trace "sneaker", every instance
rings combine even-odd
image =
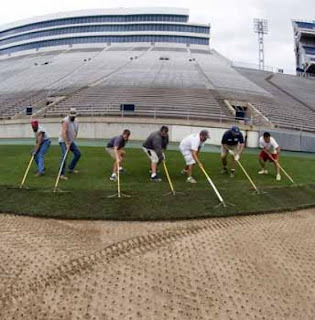
[[[188,177],[186,181],[187,182],[194,184],[198,183],[197,182],[193,177]]]
[[[187,175],[187,172],[189,172],[185,169],[181,171],[182,176],[183,175]]]
[[[110,178],[111,181],[117,181],[117,175],[111,175]]]
[[[281,175],[279,174],[276,175],[276,180],[279,181],[281,181]]]
[[[35,176],[40,177],[44,175],[44,173],[42,172],[36,172]]]
[[[162,181],[161,178],[159,178],[156,174],[155,176],[150,178],[151,181],[154,182],[158,182]]]
[[[235,174],[235,173],[236,172],[231,170],[230,174],[230,178],[234,178]]]
[[[259,171],[258,174],[262,175],[263,174],[268,174],[268,170],[263,169]]]
[[[60,179],[63,180],[68,180],[68,177],[64,176],[65,175],[60,175]]]
[[[70,170],[69,168],[68,173],[72,173],[76,174],[80,172],[79,171],[74,169],[72,170]]]
[[[126,170],[122,167],[120,168],[119,169],[119,173],[126,173]]]
[[[226,168],[222,168],[224,169],[220,172],[223,174],[227,174],[228,173],[228,169]]]

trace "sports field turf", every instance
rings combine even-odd
[[[226,202],[234,204],[234,206],[214,208],[219,202],[213,191],[200,170],[196,166],[194,175],[198,183],[194,185],[185,182],[185,177],[180,174],[184,164],[181,153],[171,150],[166,152],[167,164],[175,189],[186,194],[164,196],[170,190],[161,165],[160,169],[163,182],[157,183],[149,182],[149,160],[140,148],[127,148],[126,162],[124,166],[127,172],[121,176],[121,187],[123,192],[131,196],[131,198],[107,198],[117,190],[116,183],[109,180],[112,166],[112,160],[102,147],[91,147],[81,146],[82,156],[77,168],[81,173],[69,175],[69,181],[60,181],[59,187],[65,192],[51,193],[57,175],[60,158],[60,148],[56,144],[51,147],[46,157],[46,175],[42,177],[35,177],[35,165],[33,165],[26,181],[27,190],[17,188],[21,181],[30,158],[29,152],[32,148],[28,145],[0,145],[1,160],[0,165],[0,212],[24,214],[39,216],[78,219],[156,220],[207,217],[278,211],[315,206],[315,173],[314,158],[297,154],[282,154],[281,161],[283,165],[297,183],[294,188],[285,176],[280,183],[275,180],[273,164],[269,165],[269,176],[260,176],[256,173],[259,169],[257,154],[252,151],[246,151],[241,159],[242,163],[259,188],[267,193],[253,195],[251,186],[239,167],[234,178],[232,179],[227,175],[221,174],[220,158],[218,153],[201,152],[200,159]]]

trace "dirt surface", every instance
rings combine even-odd
[[[0,215],[0,319],[27,319],[31,320],[62,319],[128,320],[137,319],[151,320],[172,319],[238,320],[255,319],[296,319],[306,320],[315,318],[315,209],[290,213],[166,223],[64,221]]]

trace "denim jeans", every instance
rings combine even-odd
[[[40,173],[44,173],[45,169],[44,164],[44,158],[50,146],[51,142],[50,140],[44,140],[41,144],[41,145],[38,151],[34,157],[37,167],[37,171]]]
[[[68,170],[74,170],[75,167],[77,163],[81,156],[81,152],[80,151],[74,142],[72,142],[70,146],[70,150],[73,154],[73,158],[68,168],[70,169]],[[63,159],[67,149],[65,142],[60,142],[59,144],[61,148],[62,152],[62,156],[61,161],[62,162]],[[61,175],[64,175],[65,173],[66,162],[65,160],[61,173]],[[59,164],[61,165],[61,163]]]

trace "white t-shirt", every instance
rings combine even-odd
[[[48,140],[49,140],[49,137],[47,132],[45,128],[40,125],[39,124],[37,132],[36,131],[35,136],[37,136],[37,133],[42,133],[44,134],[43,137],[43,141]]]
[[[78,124],[76,118],[74,121],[70,121],[69,115],[62,120],[62,124],[64,122],[66,122],[68,126],[67,133],[67,139],[69,143],[71,143],[76,139],[78,132]],[[60,142],[64,142],[64,140],[62,134],[62,127],[58,141]]]
[[[265,142],[263,136],[261,136],[259,140],[259,144],[260,148],[264,148],[268,150],[271,154],[277,154],[277,150],[276,150],[279,146],[276,141],[273,137],[270,137],[270,142],[268,143]]]
[[[181,151],[190,151],[192,150],[197,151],[204,146],[204,142],[201,142],[200,139],[200,135],[198,134],[191,134],[183,139],[181,142],[179,147]]]

